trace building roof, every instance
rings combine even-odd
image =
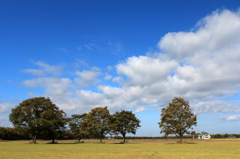
[[[210,135],[206,132],[203,132],[199,134],[198,137],[202,137],[204,135]]]

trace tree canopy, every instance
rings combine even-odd
[[[47,134],[51,136],[53,140],[53,144],[57,132],[58,132],[65,128],[65,117],[66,115],[64,111],[59,109],[55,104],[53,104],[49,98],[41,97],[34,97],[36,98],[32,98],[25,100],[13,109],[9,116],[9,119],[17,129],[20,129],[28,133],[29,133],[33,140],[33,143],[36,143],[36,139],[37,135],[42,134]]]
[[[186,132],[186,134],[190,134],[190,132],[188,130],[193,126],[197,124],[197,117],[191,111],[189,104],[189,102],[184,100],[184,99],[179,97],[175,97],[172,101],[167,107],[162,109],[161,118],[161,122],[158,123],[160,128],[161,128],[161,132],[159,133],[165,133],[166,137],[167,136],[170,134],[174,134],[177,136],[176,137],[180,138],[180,141],[182,141],[183,136]]]
[[[196,135],[196,132],[194,131],[192,131],[191,134],[193,137],[194,140],[194,135]]]
[[[93,109],[92,109],[86,117],[86,122],[87,124],[86,131],[95,136],[99,138],[100,138],[100,142],[102,142],[102,140],[106,134],[110,131],[110,127],[111,121],[112,116],[111,116],[107,107],[101,108],[103,107],[97,107]]]
[[[112,127],[113,132],[115,132],[115,134],[119,133],[123,136],[124,142],[125,144],[125,138],[127,133],[130,133],[135,134],[138,127],[142,127],[140,125],[140,120],[136,118],[135,114],[134,114],[130,111],[121,110],[121,112],[117,112],[114,114],[113,115],[114,119],[115,119],[111,127]]]
[[[72,132],[77,139],[78,137],[78,144],[82,138],[87,134],[86,129],[87,125],[86,120],[87,114],[85,113],[80,115],[76,114],[73,114],[70,119],[69,124],[69,126]]]

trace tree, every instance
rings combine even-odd
[[[108,111],[107,107],[101,108],[103,107],[97,107],[93,109],[92,109],[86,117],[86,122],[87,124],[86,131],[92,135],[96,136],[96,137],[100,138],[100,142],[102,143],[102,140],[105,136],[110,130],[109,128],[111,123],[111,121],[110,123],[112,117],[109,113],[109,109]]]
[[[17,129],[19,129],[27,133],[32,137],[33,143],[36,143],[36,139],[37,135],[44,133],[51,135],[54,144],[54,142],[55,134],[64,128],[65,122],[64,118],[66,115],[64,111],[60,110],[59,109],[55,104],[53,104],[49,98],[41,97],[34,97],[36,98],[31,98],[24,101],[14,108],[13,107],[12,111],[9,116],[9,119]]]
[[[114,114],[113,115],[114,119],[113,123],[111,127],[112,127],[113,132],[115,132],[115,134],[120,133],[123,137],[123,138],[125,144],[125,138],[127,133],[130,133],[135,134],[138,127],[142,127],[140,125],[140,120],[135,117],[135,114],[134,114],[130,111],[121,110],[121,112],[117,112]]]
[[[193,137],[194,140],[194,135],[196,135],[196,132],[194,131],[192,131],[191,134]]]
[[[189,131],[188,131],[194,124],[196,127],[197,121],[196,122],[197,117],[191,111],[189,104],[189,102],[184,100],[184,99],[179,97],[175,97],[172,101],[167,107],[162,109],[161,118],[161,122],[158,123],[160,128],[161,128],[161,132],[159,133],[165,133],[166,137],[167,136],[170,134],[175,134],[180,140],[182,142],[183,135],[186,133],[187,134],[189,134]]]
[[[78,143],[80,143],[80,141],[86,134],[86,125],[87,127],[86,118],[87,114],[85,113],[81,115],[76,115],[78,114],[72,115],[72,116],[69,122],[69,126],[71,130],[74,135],[74,137],[78,138]]]
[[[42,134],[45,134],[51,137],[52,141],[53,144],[54,142],[56,137],[65,131],[65,125],[67,122],[66,114],[63,110],[59,110],[59,108],[55,106],[56,107],[52,106],[54,107],[51,107],[46,111],[42,113],[42,118],[40,120],[42,124]]]

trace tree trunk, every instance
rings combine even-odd
[[[180,136],[180,141],[182,144],[182,138],[184,137]]]
[[[81,138],[78,138],[78,143],[80,143]]]
[[[125,133],[123,136],[124,144],[125,142]]]
[[[34,135],[32,141],[33,139],[33,143],[36,144],[36,135]]]
[[[100,143],[102,143],[102,138],[100,138]]]
[[[52,139],[52,143],[54,143],[55,137],[55,135],[53,133]]]

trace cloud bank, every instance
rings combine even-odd
[[[76,70],[74,79],[69,78],[51,77],[41,77],[24,81],[24,85],[31,88],[40,87],[45,88],[45,95],[50,97],[58,106],[65,110],[74,111],[74,113],[79,113],[86,112],[96,106],[107,106],[112,111],[123,109],[130,109],[136,112],[146,111],[150,108],[160,108],[167,105],[173,97],[180,96],[190,101],[191,106],[194,112],[198,114],[205,113],[240,113],[240,107],[239,102],[225,102],[224,99],[228,97],[232,97],[238,94],[240,89],[240,11],[233,12],[228,10],[216,11],[200,20],[192,30],[188,32],[171,32],[162,37],[158,43],[159,51],[154,53],[148,53],[144,56],[135,56],[127,58],[124,62],[115,65],[116,74],[111,74],[111,71],[105,72],[95,67],[88,70]],[[60,71],[54,67],[38,61],[39,70],[35,69],[28,69],[23,71],[40,76],[47,73],[47,69],[49,74],[58,75]],[[231,116],[228,120],[238,119],[238,116]],[[104,84],[100,82],[108,80],[112,82]],[[88,87],[97,86],[95,91]],[[118,87],[114,86],[117,81]]]

